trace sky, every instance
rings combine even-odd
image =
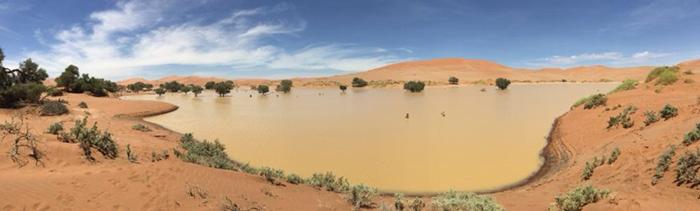
[[[16,67],[20,61],[30,57],[53,76],[59,75],[67,65],[74,64],[83,72],[111,79],[134,77],[155,78],[168,75],[224,76],[231,78],[278,78],[333,75],[362,71],[402,61],[450,57],[484,59],[514,67],[532,68],[551,67],[568,67],[597,64],[612,66],[670,65],[686,60],[700,58],[700,0],[595,0],[577,1],[557,0],[509,1],[501,0],[465,1],[449,0],[355,0],[349,1],[303,0],[287,1],[259,0],[0,0],[0,45],[6,56],[5,66]]]

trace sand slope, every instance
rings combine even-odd
[[[644,78],[646,73],[654,67],[641,67],[615,68],[597,65],[577,67],[565,69],[557,68],[548,68],[535,70],[509,67],[491,61],[456,58],[410,61],[393,64],[362,72],[327,77],[297,78],[292,79],[297,86],[336,86],[340,84],[350,84],[353,77],[359,77],[369,81],[376,81],[369,86],[399,85],[403,81],[416,80],[427,81],[432,85],[442,85],[447,84],[447,79],[451,76],[459,78],[461,83],[467,83],[482,82],[489,83],[499,77],[505,77],[515,81],[526,82],[570,81],[587,82],[606,80],[621,81],[627,79],[639,80]],[[134,78],[121,81],[118,83],[124,85],[140,81],[155,84],[159,84],[169,81],[177,81],[181,83],[202,85],[208,81],[222,81],[227,79],[211,77],[185,76],[169,76],[160,79],[151,81],[141,78]],[[258,84],[276,84],[277,80],[253,79],[236,79],[236,83],[242,86],[246,86]]]

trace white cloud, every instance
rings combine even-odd
[[[659,53],[647,51],[639,52],[630,55],[626,55],[620,52],[587,53],[567,56],[561,56],[557,55],[549,57],[538,59],[534,62],[528,63],[532,66],[544,67],[559,66],[568,66],[581,65],[594,64],[619,65],[642,65],[647,64],[650,62],[655,62],[655,60],[669,56],[671,54],[665,53]]]
[[[141,74],[153,67],[172,65],[187,65],[222,66],[240,70],[254,69],[262,71],[276,69],[355,71],[365,70],[399,60],[383,52],[376,52],[371,48],[365,48],[332,44],[313,46],[294,51],[267,42],[268,38],[276,36],[297,34],[305,29],[306,23],[298,18],[269,20],[265,15],[282,13],[294,7],[287,4],[280,4],[276,6],[234,11],[228,16],[208,21],[200,19],[184,21],[175,21],[183,14],[170,12],[169,9],[175,8],[173,1],[134,1],[119,1],[114,9],[91,13],[89,23],[73,26],[56,32],[53,38],[56,42],[48,42],[49,50],[31,52],[28,56],[36,60],[55,75],[69,64],[74,64],[80,67],[82,72],[97,74],[103,77],[127,77]]]

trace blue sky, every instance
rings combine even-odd
[[[296,76],[318,76],[360,71],[400,61],[446,57],[486,59],[514,67],[567,67],[592,64],[623,66],[674,64],[683,60],[700,58],[700,0],[596,0],[578,1],[544,0],[535,1],[377,0],[332,1],[322,0],[277,1],[267,0],[53,0],[0,0],[0,45],[7,56],[5,66],[14,66],[21,60],[31,57],[54,76],[71,63],[79,66],[81,71],[115,79],[137,76],[151,78],[175,74],[217,75],[237,78],[252,77],[280,78]]]

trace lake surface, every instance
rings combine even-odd
[[[606,93],[617,85],[613,83],[592,84],[514,84],[504,91],[480,86],[427,88],[423,93],[410,93],[398,88],[370,89],[349,89],[345,94],[336,89],[317,89],[297,88],[288,94],[273,93],[262,96],[245,88],[233,91],[230,96],[221,98],[208,91],[195,98],[193,94],[174,93],[163,96],[131,96],[124,99],[156,100],[171,103],[181,107],[177,111],[145,119],[182,133],[192,132],[197,139],[218,139],[227,146],[228,153],[235,159],[256,166],[270,166],[307,177],[316,172],[332,171],[337,175],[348,177],[351,183],[363,183],[388,191],[400,191],[418,193],[447,191],[451,189],[470,191],[487,190],[519,182],[537,170],[542,163],[539,153],[546,143],[546,137],[555,118],[567,111],[574,102],[582,97],[597,93]]]

